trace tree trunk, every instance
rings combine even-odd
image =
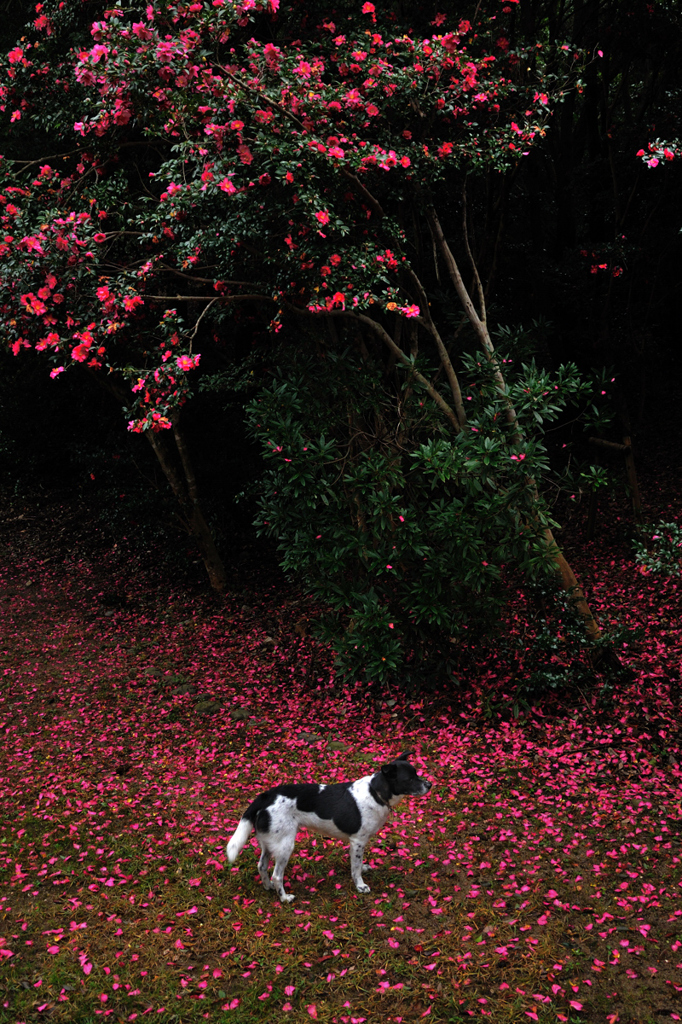
[[[177,422],[173,426],[174,437],[185,477],[184,482],[173,464],[161,435],[149,430],[143,432],[153,450],[163,472],[184,514],[183,523],[188,534],[196,541],[212,587],[217,593],[222,594],[227,587],[227,578],[224,566],[215,544],[211,531],[205,519],[200,505],[195,475],[186,443]],[[90,371],[99,385],[113,395],[125,408],[127,397],[119,385],[95,375]]]
[[[170,486],[183,511],[185,526],[189,535],[196,541],[212,587],[218,593],[222,593],[226,590],[227,579],[224,566],[215,544],[212,534],[201,509],[195,477],[186,443],[177,423],[173,427],[173,434],[183,469],[184,481],[170,459],[165,445],[159,434],[149,431],[144,432],[156,456]]]
[[[484,317],[479,317],[446,239],[434,207],[427,208],[428,222],[463,307],[470,322],[492,367],[494,379],[505,400],[507,420],[513,430],[513,437],[516,443],[522,443],[521,430],[514,407],[508,396],[508,391]],[[583,592],[572,569],[559,548],[549,527],[543,527],[541,531],[546,545],[547,556],[551,561],[557,576],[583,622],[588,638],[594,642],[599,641],[601,633]],[[535,500],[539,497],[536,481],[532,478],[527,478]]]

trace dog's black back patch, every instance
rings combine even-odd
[[[310,813],[315,811],[317,801],[320,788],[319,784],[311,783],[303,783],[303,784],[279,787],[280,791],[290,789],[294,792],[283,794],[296,799],[296,803],[297,809],[305,813]]]
[[[270,826],[270,817],[268,810],[280,795],[296,801],[296,807],[300,812],[316,814],[322,819],[331,820],[340,831],[347,835],[353,835],[361,829],[362,816],[355,799],[349,792],[352,782],[344,782],[323,787],[315,783],[285,784],[272,788],[261,794],[251,803],[242,816],[255,825],[259,832],[267,832]]]
[[[245,811],[242,817],[254,824],[261,809],[270,807],[279,795],[282,795],[297,800],[297,805],[303,810],[313,809],[306,807],[302,807],[298,804],[299,796],[307,804],[315,800],[320,788],[319,784],[311,783],[302,784],[285,784],[274,787],[264,792],[254,799]]]
[[[362,821],[361,813],[354,798],[349,792],[352,783],[338,783],[326,787],[321,791],[316,801],[315,811],[319,817],[332,820],[337,828],[346,835],[352,835],[359,831]]]

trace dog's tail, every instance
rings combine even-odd
[[[253,823],[243,816],[226,848],[226,854],[229,864],[234,863],[241,851],[248,841],[250,834],[254,827]]]

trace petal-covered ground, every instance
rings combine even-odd
[[[626,1022],[682,1019],[682,780],[679,731],[680,585],[640,574],[627,549],[606,533],[579,566],[602,621],[623,614],[625,623],[644,627],[644,638],[619,653],[634,671],[634,680],[617,688],[608,707],[587,692],[568,706],[539,706],[516,719],[487,718],[493,675],[500,694],[505,682],[485,663],[466,702],[453,707],[442,697],[371,704],[331,685],[326,659],[305,639],[307,604],[290,589],[265,584],[218,605],[130,562],[119,550],[49,555],[33,508],[7,507],[0,573],[0,926],[0,1021],[77,1020],[251,1021],[282,1013],[293,1021],[457,1020]],[[260,886],[253,849],[247,846],[234,867],[226,865],[225,846],[245,805],[257,792],[282,781],[343,780],[368,774],[405,749],[434,786],[428,797],[402,803],[371,850],[370,896],[360,896],[352,887],[344,844],[302,833],[286,879],[297,899],[286,907]]]

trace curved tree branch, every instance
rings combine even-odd
[[[426,212],[427,218],[459,298],[491,365],[495,382],[505,403],[506,417],[512,432],[512,443],[521,444],[523,440],[520,424],[495,352],[494,346],[486,324],[477,313],[462,278],[456,261],[448,244],[434,208],[429,206]],[[557,544],[550,528],[540,524],[536,521],[530,527],[541,534],[544,540],[548,558],[553,564],[555,571],[583,622],[586,633],[593,642],[599,641],[601,632],[572,569]],[[528,477],[527,482],[535,500],[539,499],[537,484],[533,477]]]
[[[463,214],[463,235],[466,251],[471,264],[480,306],[480,318],[482,323],[485,324],[487,320],[485,297],[484,291],[479,274],[477,265],[470,247],[468,228],[468,219],[466,189],[466,176],[465,174],[462,190]]]
[[[466,415],[463,403],[459,382],[448,352],[431,316],[427,294],[413,269],[408,267],[407,273],[417,289],[423,314],[423,324],[435,341],[437,349],[449,383],[458,419],[462,427],[466,425]]]
[[[358,177],[354,174],[346,167],[342,165],[341,172],[350,182],[353,186],[363,197],[380,218],[384,216],[384,211],[381,205],[378,201],[363,184]]]

